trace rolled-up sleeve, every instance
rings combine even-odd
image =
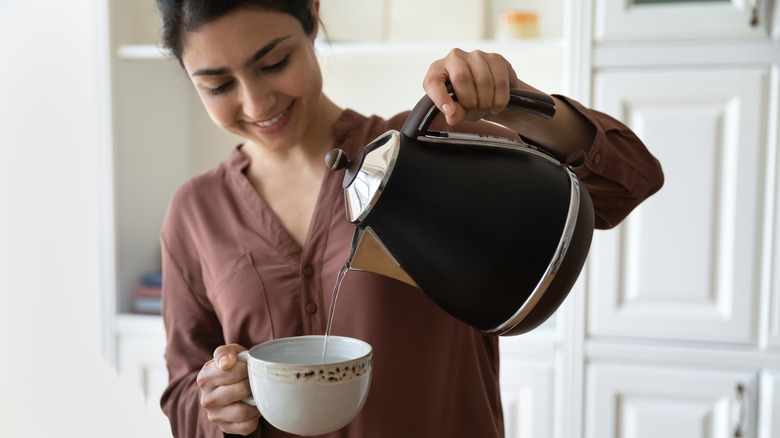
[[[596,134],[584,165],[574,170],[588,191],[594,203],[596,228],[607,229],[616,226],[635,208],[643,201],[663,187],[664,177],[661,165],[632,130],[619,121],[606,114],[586,108],[578,102],[563,96],[555,96],[564,101],[588,120],[595,128]]]

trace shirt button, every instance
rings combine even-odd
[[[313,277],[314,273],[314,268],[310,265],[308,265],[303,268],[303,275],[310,278]]]
[[[310,314],[314,314],[317,310],[317,306],[315,303],[311,302],[305,306],[306,313],[307,312]]]
[[[599,163],[601,158],[600,155],[601,154],[596,154],[593,158],[593,162],[594,164],[598,164]]]

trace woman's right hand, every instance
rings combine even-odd
[[[251,396],[246,363],[237,361],[238,353],[247,349],[235,344],[219,346],[214,352],[213,358],[204,365],[197,377],[197,383],[201,390],[201,405],[207,412],[209,420],[217,425],[224,433],[246,435],[257,429],[260,414],[257,408],[242,402],[245,397]]]

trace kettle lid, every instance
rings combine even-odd
[[[343,184],[348,220],[359,225],[369,214],[387,184],[398,157],[401,141],[401,135],[398,131],[390,130],[364,147],[359,156],[350,161],[342,149],[332,149],[326,156],[326,164],[332,171],[346,169]]]

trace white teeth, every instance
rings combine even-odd
[[[267,127],[272,125],[278,122],[286,114],[286,110],[271,119],[266,121],[256,122],[256,125],[260,127]]]

